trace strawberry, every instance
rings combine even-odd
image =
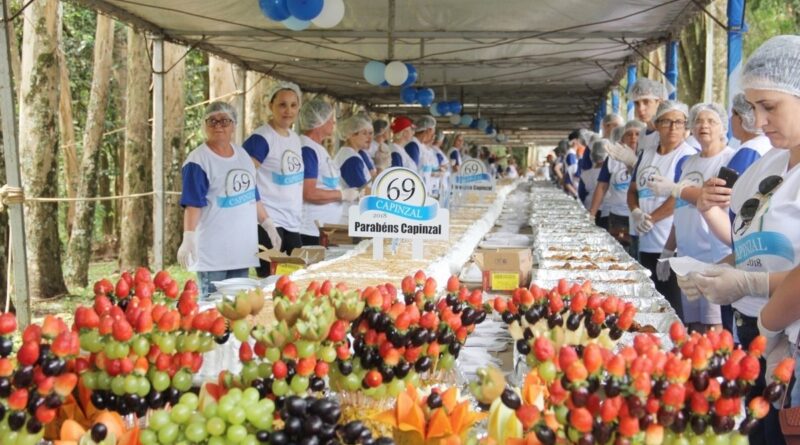
[[[414,281],[417,286],[421,286],[425,283],[426,279],[427,278],[423,270],[418,270],[414,275]]]
[[[617,419],[621,406],[623,402],[621,396],[616,396],[616,397],[607,399],[602,403],[600,411],[600,415],[601,419],[604,423],[608,423],[613,421]]]
[[[587,308],[593,311],[600,308],[602,301],[601,297],[597,294],[591,294],[588,299],[587,302]]]
[[[115,288],[114,295],[118,298],[127,298],[130,293],[130,286],[131,286],[129,282],[122,277],[117,283]]]
[[[551,293],[549,297],[549,310],[550,314],[555,314],[559,312],[563,309],[564,305],[563,300],[561,296],[557,294]]]
[[[760,364],[757,356],[752,355],[748,355],[741,360],[739,364],[740,368],[739,378],[746,381],[753,382],[758,377],[760,370]]]
[[[549,399],[552,405],[561,405],[568,399],[570,394],[563,387],[560,379],[556,379],[549,385]]]
[[[629,330],[633,322],[633,318],[635,313],[628,311],[624,311],[619,317],[617,323],[617,327],[623,331]]]
[[[619,299],[614,296],[608,296],[603,300],[601,304],[601,308],[608,314],[612,314],[617,312],[619,304]]]
[[[582,408],[576,408],[570,411],[569,416],[569,424],[574,428],[580,432],[585,434],[591,432],[593,424],[593,417],[589,410],[585,408],[581,407]]]
[[[329,364],[321,360],[316,363],[314,370],[314,373],[316,376],[321,378],[326,376],[329,372]]]
[[[761,419],[765,417],[768,413],[770,409],[770,405],[768,401],[761,396],[757,396],[751,400],[748,406],[749,411],[752,416],[757,419]]]
[[[717,400],[716,400],[714,405],[715,409],[715,413],[720,416],[734,416],[738,414],[741,402],[739,398],[729,398],[723,397]]]
[[[643,373],[634,378],[633,383],[633,388],[638,395],[645,397],[649,395],[651,391],[652,387],[652,383],[649,374]]]
[[[106,295],[110,294],[113,290],[113,284],[107,279],[103,278],[95,283],[93,287],[94,292],[96,296],[99,295]]]
[[[422,350],[421,347],[408,347],[404,353],[404,357],[407,362],[414,363],[418,359],[421,354]]]
[[[99,295],[95,297],[93,306],[96,313],[100,316],[104,315],[110,310],[113,305],[108,297],[104,295]]]
[[[317,360],[312,355],[311,357],[301,358],[297,363],[296,370],[297,374],[303,376],[307,376],[311,375],[314,371],[316,366]]]
[[[684,400],[686,396],[686,390],[684,384],[672,383],[667,388],[664,392],[661,399],[665,406],[670,407],[674,409],[679,409],[683,406]]]
[[[339,342],[344,340],[346,336],[347,332],[348,326],[346,322],[342,320],[336,320],[331,326],[327,337],[329,341],[334,342]]]
[[[566,375],[568,380],[573,383],[577,382],[581,382],[585,381],[588,376],[588,372],[586,367],[584,365],[580,360],[575,360],[570,364],[566,370]]]
[[[60,357],[74,356],[80,354],[80,342],[78,334],[72,331],[64,331],[57,336],[51,345],[51,350],[53,354]]]
[[[425,281],[422,292],[425,297],[429,299],[435,296],[436,292],[437,283],[433,278],[429,277]]]
[[[163,292],[165,296],[170,299],[174,299],[178,297],[179,291],[179,286],[177,282],[171,279],[164,284]],[[184,293],[188,293],[192,295],[197,295],[197,293],[192,291],[184,291]]]
[[[141,298],[151,298],[154,292],[155,287],[152,282],[136,282],[134,286],[134,296]]]
[[[99,325],[100,319],[94,309],[90,307],[85,307],[81,306],[76,309],[75,316],[75,326],[79,329],[96,329]]]
[[[164,289],[168,281],[172,281],[168,271],[164,270],[159,270],[156,274],[153,279],[153,284],[159,289]],[[137,272],[138,274],[138,269]]]
[[[413,278],[407,275],[401,282],[401,290],[404,295],[412,295],[416,290],[416,285]]]
[[[508,307],[506,299],[502,297],[494,297],[496,298],[492,301],[492,305],[495,311],[501,314],[507,311]]]
[[[298,358],[297,357],[297,350],[296,346],[292,343],[290,343],[285,345],[283,349],[282,354],[285,358],[294,359]]]
[[[431,330],[435,329],[439,325],[439,321],[438,317],[435,312],[425,312],[421,317],[419,323],[420,327]]]
[[[35,416],[37,420],[43,424],[47,424],[53,421],[57,414],[57,410],[52,408],[48,408],[45,404],[41,404],[36,408],[35,412]]]
[[[26,408],[28,401],[28,390],[24,388],[20,388],[11,393],[7,400],[8,407],[15,411],[19,410],[23,410]]]
[[[773,378],[779,382],[784,384],[788,384],[793,374],[795,366],[795,360],[790,357],[785,358],[778,364],[773,373]]]
[[[558,363],[561,370],[567,370],[574,361],[578,360],[578,356],[576,351],[573,347],[569,346],[563,346],[559,349],[558,358]]]
[[[39,358],[40,351],[39,342],[29,341],[24,343],[20,348],[17,353],[17,360],[23,365],[28,366],[32,366],[37,362]]]
[[[171,310],[164,313],[158,321],[157,324],[159,330],[163,332],[170,332],[174,331],[178,329],[180,324],[180,316],[177,310]]]
[[[598,307],[592,312],[591,317],[591,321],[595,324],[599,326],[601,326],[605,323],[606,315],[603,309]]]
[[[701,393],[696,392],[691,395],[690,404],[690,408],[693,413],[699,415],[705,415],[708,413],[710,408],[709,403],[705,396]]]
[[[559,295],[564,296],[568,295],[569,293],[569,289],[570,287],[568,283],[565,279],[560,279],[557,284],[556,291]]]
[[[728,380],[736,380],[739,376],[741,368],[739,362],[734,360],[731,356],[723,365],[721,371],[724,378]]]
[[[542,362],[547,361],[553,358],[555,354],[554,346],[550,340],[547,337],[542,336],[535,338],[533,345],[533,351],[534,355],[538,361]]]
[[[112,335],[115,340],[119,342],[127,342],[132,338],[133,334],[133,329],[127,320],[119,320],[113,323],[112,328]]]
[[[522,424],[524,430],[528,430],[538,421],[540,417],[540,412],[538,408],[532,405],[523,405],[515,410],[516,416]]]
[[[684,325],[680,322],[677,321],[672,323],[669,330],[669,334],[671,339],[675,345],[680,346],[686,339],[687,334]]]
[[[623,437],[627,437],[631,438],[635,436],[639,431],[639,420],[635,417],[626,416],[619,419],[618,431]]]
[[[588,373],[593,374],[597,373],[601,368],[603,364],[601,349],[598,345],[594,343],[590,343],[584,348],[583,357],[583,362]]]
[[[17,323],[14,314],[10,313],[0,313],[0,335],[5,335],[10,334],[16,331],[17,327]]]
[[[626,366],[625,359],[620,355],[615,355],[607,362],[606,367],[610,375],[614,377],[621,378],[625,375],[626,370]]]
[[[179,312],[182,316],[187,316],[196,313],[198,309],[198,305],[195,298],[193,294],[187,293],[183,293],[180,297],[177,305]]]
[[[477,308],[483,305],[483,294],[481,290],[475,288],[469,295],[467,299],[470,305]],[[466,288],[461,288],[464,289]]]
[[[78,378],[76,374],[69,372],[58,376],[55,378],[54,387],[56,393],[63,397],[67,397],[73,391],[77,384]]]
[[[137,318],[135,324],[135,329],[137,333],[143,334],[147,334],[151,332],[153,328],[153,321],[152,316],[150,312],[142,312]]]
[[[8,358],[0,358],[0,377],[10,377],[13,373],[15,368],[13,362]]]
[[[132,372],[134,368],[134,364],[132,360],[128,357],[124,357],[121,359],[119,359],[120,373],[124,375],[126,375]]]
[[[223,316],[218,316],[212,324],[210,329],[210,333],[216,337],[220,337],[224,335],[227,329],[227,325],[226,321]]]
[[[587,303],[587,297],[583,292],[579,291],[570,299],[570,310],[575,313],[582,313],[585,308]]]
[[[239,354],[239,358],[242,363],[247,363],[253,360],[253,351],[251,347],[248,342],[244,342],[240,344]]]

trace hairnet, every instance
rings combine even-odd
[[[563,139],[558,142],[558,144],[554,150],[556,154],[560,156],[565,154],[569,148],[569,142],[567,139]]]
[[[440,142],[444,140],[444,134],[441,130],[437,130],[434,140],[436,142]]]
[[[275,96],[281,91],[288,90],[293,91],[296,95],[298,100],[298,104],[302,106],[302,94],[299,86],[294,83],[290,82],[282,81],[277,81],[276,83],[270,91],[268,97],[268,103],[271,104]]]
[[[298,120],[299,127],[301,131],[309,131],[324,125],[333,116],[334,110],[332,106],[323,100],[317,98],[305,103],[300,110]]]
[[[755,124],[755,117],[753,108],[751,104],[747,102],[744,93],[737,93],[732,100],[732,111],[738,115],[741,119],[744,130],[751,133],[756,133],[758,129]]]
[[[386,131],[389,126],[389,123],[385,120],[379,119],[372,121],[374,135],[378,135]]]
[[[605,115],[602,121],[602,125],[605,125],[613,121],[617,121],[618,122],[620,126],[624,124],[624,119],[618,114],[614,113],[610,113],[610,114]]]
[[[687,105],[681,102],[672,100],[662,101],[657,110],[656,114],[654,118],[654,122],[659,120],[664,114],[674,111],[678,111],[684,114],[684,115],[688,120],[689,114]]]
[[[608,155],[608,147],[609,141],[606,139],[599,139],[593,143],[590,153],[590,158],[593,163],[599,163],[604,161]]]
[[[638,120],[630,120],[625,124],[624,128],[623,135],[627,133],[628,131],[633,130],[637,130],[641,132],[646,130],[646,124]]]
[[[635,101],[647,98],[659,100],[666,100],[668,96],[665,86],[661,83],[645,78],[640,78],[633,85],[629,94],[632,101]]]
[[[584,129],[576,129],[571,132],[568,137],[568,142],[573,140],[578,139],[580,143],[584,146],[590,146],[591,142],[591,137],[592,133],[588,130]]]
[[[237,122],[237,113],[234,107],[228,103],[223,101],[214,101],[209,104],[206,108],[203,120],[207,119],[210,116],[217,113],[225,113],[233,122],[235,125]]]
[[[723,136],[726,136],[728,131],[728,118],[726,110],[721,105],[714,103],[698,103],[690,109],[688,121],[690,128],[693,128],[700,112],[704,111],[708,111],[714,114],[722,126],[722,132]]]
[[[360,131],[367,129],[372,130],[372,123],[368,117],[362,114],[356,114],[352,116],[342,120],[337,125],[337,132],[341,140],[346,140],[354,134]]]
[[[769,39],[751,54],[744,67],[742,74],[742,83],[743,89],[756,89],[776,91],[786,93],[791,95],[800,96],[800,36],[792,35],[781,35]]]
[[[601,140],[602,138],[599,134],[594,132],[588,131],[588,143],[584,145],[588,147],[592,147],[596,141]]]
[[[616,143],[620,141],[625,132],[625,127],[621,126],[618,126],[613,129],[609,139],[612,143]]]
[[[421,132],[429,129],[436,128],[436,121],[434,117],[430,115],[425,115],[420,117],[414,121],[414,125],[416,129],[416,132]]]

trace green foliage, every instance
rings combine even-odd
[[[750,30],[744,35],[744,57],[748,56],[766,40],[774,36],[784,34],[798,34],[800,30],[800,0],[748,0],[746,4],[745,20]]]

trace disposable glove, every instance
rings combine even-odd
[[[188,269],[192,266],[196,264],[198,260],[198,256],[196,240],[196,235],[194,231],[184,231],[183,235],[183,239],[177,253],[177,258],[179,263],[184,269]]]
[[[694,280],[697,274],[695,273],[690,273],[685,276],[677,275],[677,282],[686,297],[688,301],[692,301],[696,300],[702,296],[700,290],[697,286]]]
[[[282,240],[271,218],[267,217],[261,224],[261,227],[265,230],[272,245],[273,249],[280,251],[282,246]]]
[[[347,188],[341,191],[342,195],[342,201],[351,202],[358,201],[360,194],[360,190],[357,188]]]
[[[757,319],[757,324],[760,334],[767,338],[768,340],[777,336],[783,331],[772,331],[763,326],[761,315],[760,312]]]
[[[634,225],[640,235],[648,233],[653,227],[652,219],[650,215],[643,212],[641,209],[637,208],[631,213],[634,223]]]
[[[656,276],[659,281],[668,281],[669,279],[671,270],[669,261],[666,260],[675,256],[675,251],[667,249],[663,249],[656,266]]]
[[[665,177],[657,175],[653,175],[648,181],[648,186],[657,196],[664,197],[672,196],[679,199],[682,189],[688,185],[686,182],[679,182],[677,184]]]
[[[610,144],[608,148],[608,154],[611,158],[623,163],[629,168],[633,168],[635,165],[638,159],[634,151],[624,145],[620,144]]]
[[[701,273],[693,278],[702,295],[712,303],[721,305],[730,304],[746,296],[768,299],[769,295],[769,272],[753,272],[736,269],[728,265],[718,265]]]

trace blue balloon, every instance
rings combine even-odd
[[[484,131],[489,125],[488,121],[486,119],[480,118],[482,119],[478,119],[477,124],[477,128],[482,131]]]
[[[412,87],[403,87],[400,92],[400,96],[404,104],[412,104],[416,101],[417,93],[417,89]]]
[[[442,115],[446,115],[450,114],[451,110],[449,107],[450,102],[444,101],[438,103],[436,108],[439,114]]]
[[[417,101],[424,107],[429,107],[435,98],[435,94],[433,90],[429,88],[424,88],[417,91]]]
[[[473,122],[473,117],[467,114],[466,114],[461,116],[461,125],[466,126],[471,126]]]
[[[477,120],[473,120],[469,125],[469,128],[476,129],[478,128],[479,120],[475,119]]]
[[[454,114],[459,114],[462,110],[462,105],[459,101],[455,100],[450,102],[449,103],[449,110]]]
[[[490,125],[488,125],[485,129],[485,134],[490,135],[494,132],[494,127]]]
[[[310,26],[311,22],[307,21],[301,20],[293,16],[291,16],[284,21],[280,22],[289,29],[293,31],[302,31],[306,29]]]
[[[405,63],[406,66],[408,70],[408,76],[406,80],[402,85],[402,86],[406,87],[414,84],[416,81],[418,77],[418,73],[416,69],[413,65],[409,63]]]
[[[381,87],[388,87],[391,85],[385,80],[378,85]]]
[[[295,17],[300,20],[307,21],[314,19],[319,15],[323,8],[324,4],[324,0],[286,0],[285,2],[289,12]]]
[[[378,86],[385,81],[384,73],[385,71],[385,64],[381,62],[373,60],[367,63],[364,68],[363,74],[368,83]]]
[[[286,0],[259,0],[259,6],[263,14],[275,21],[282,21],[288,19],[291,15],[287,7]]]

